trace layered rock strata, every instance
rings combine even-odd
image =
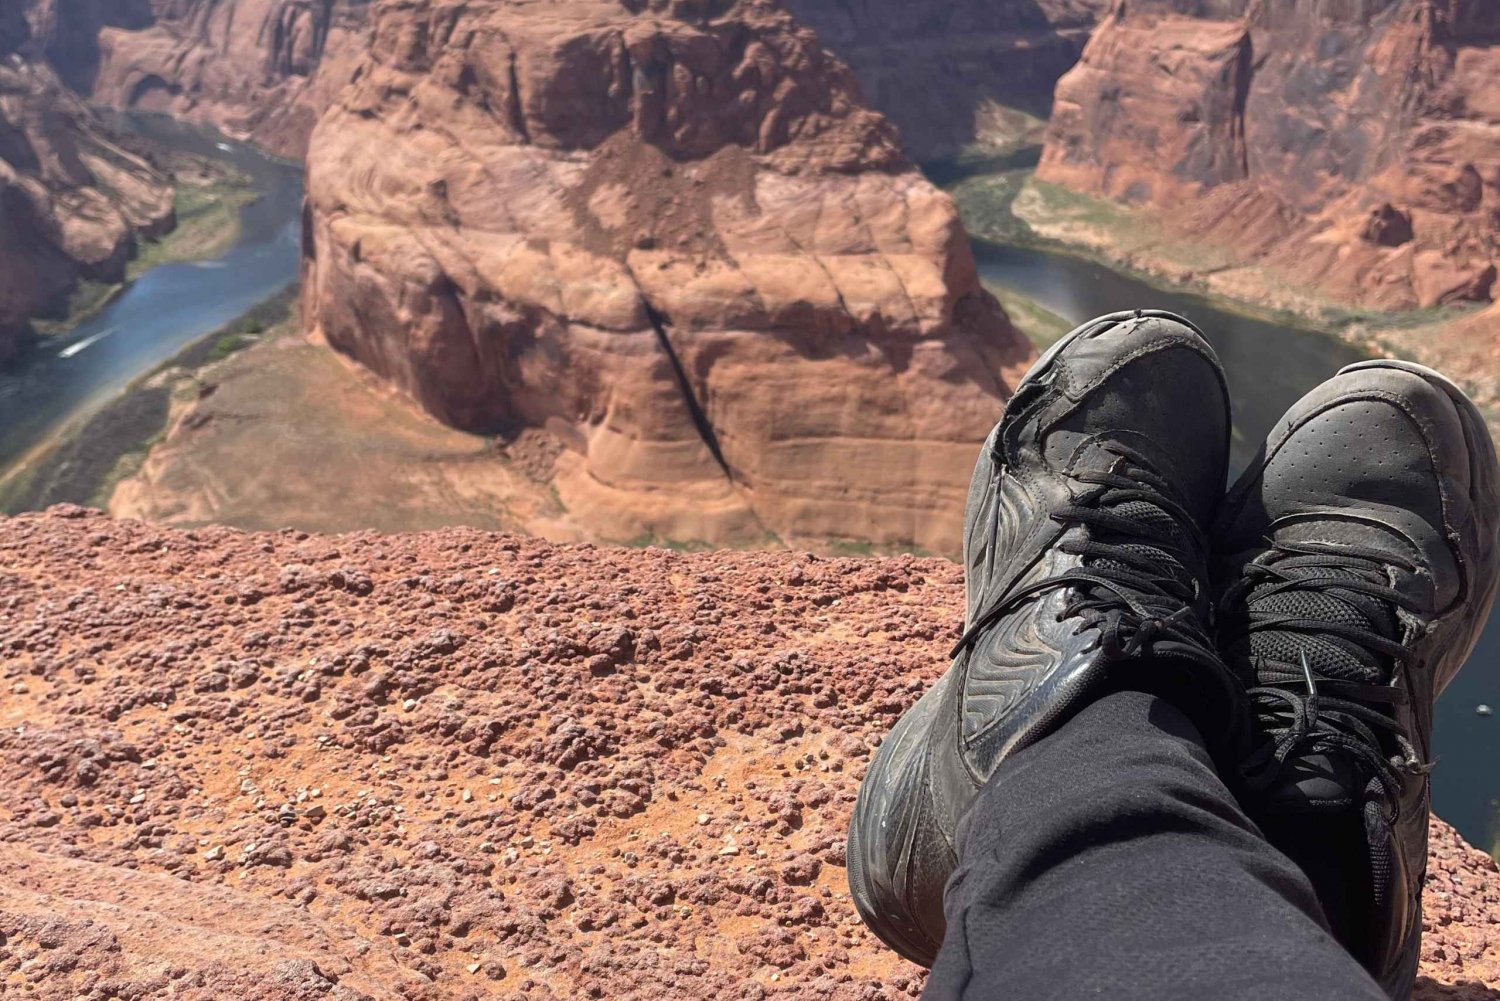
[[[1500,237],[1500,105],[1493,82],[1500,77],[1500,8],[1486,0],[1211,0],[1130,0],[1119,3],[1094,33],[1078,66],[1060,81],[1039,178],[1153,210],[1178,234],[1222,248],[1234,263],[1254,263],[1333,300],[1390,310],[1492,299]]]
[[[308,328],[404,390],[444,421],[472,431],[548,430],[564,447],[553,472],[561,503],[610,537],[750,541],[812,536],[952,550],[975,448],[999,414],[1011,374],[1030,353],[979,279],[953,204],[907,164],[885,119],[863,106],[850,73],[778,7],[765,3],[458,3],[451,0],[389,0],[376,8],[370,54],[311,139],[302,308]]]
[[[302,156],[312,127],[348,80],[366,45],[369,0],[49,0],[32,0],[31,19],[44,51],[70,86],[95,101],[119,107],[161,111],[201,120],[290,156]]]

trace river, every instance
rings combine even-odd
[[[223,161],[250,178],[259,198],[242,209],[240,238],[216,260],[160,265],[141,276],[99,312],[64,336],[40,339],[0,373],[0,471],[41,443],[74,416],[120,392],[131,382],[194,341],[223,326],[295,280],[298,274],[300,205],[302,198],[301,167],[264,156],[254,149],[162,116],[119,116],[118,124],[170,147]]]
[[[1183,291],[1167,291],[1095,263],[1072,256],[1039,249],[975,241],[975,254],[984,281],[1027,297],[1074,324],[1104,313],[1141,306],[1169,309],[1187,317],[1204,330],[1224,364],[1233,400],[1235,424],[1231,458],[1234,476],[1246,465],[1276,420],[1302,395],[1345,365],[1365,357],[1357,350],[1323,331],[1297,329],[1224,310],[1202,296]],[[1479,703],[1500,707],[1500,614],[1494,614],[1470,661],[1437,704],[1433,753],[1440,764],[1432,774],[1434,810],[1477,846],[1492,852],[1496,843],[1496,818],[1500,781],[1493,764],[1500,759],[1500,717],[1486,718],[1474,712]]]

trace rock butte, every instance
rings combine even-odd
[[[0,10],[0,362],[16,351],[35,314],[64,314],[68,297],[81,279],[118,282],[135,247],[137,234],[156,235],[170,228],[174,220],[172,191],[168,180],[140,158],[118,147],[100,130],[86,107],[60,83],[44,61],[34,58],[29,27],[18,8],[9,4]]]
[[[1500,74],[1500,7],[1489,0],[1132,0],[1117,5],[1092,36],[1079,65],[1060,81],[1038,178],[1164,212],[1168,224],[1245,262],[1262,263],[1288,281],[1333,300],[1391,310],[1492,299],[1500,228],[1500,103],[1494,83]]]
[[[0,522],[0,994],[56,1001],[87,997],[179,997],[191,1001],[383,1000],[796,998],[835,1001],[916,996],[922,976],[864,932],[846,896],[843,843],[850,806],[873,746],[943,667],[964,606],[959,567],[945,561],[818,559],[798,554],[598,549],[468,531],[393,536],[164,530],[69,508]],[[1435,821],[1419,999],[1490,999],[1500,981],[1500,875],[1492,862]]]
[[[562,504],[611,539],[661,538],[754,544],[776,539],[829,538],[954,550],[972,452],[999,414],[1009,380],[1031,353],[980,282],[953,204],[904,160],[888,122],[863,106],[850,73],[777,6],[760,2],[628,5],[612,0],[480,5],[420,0],[376,6],[370,53],[310,140],[302,302],[306,327],[403,389],[448,424],[482,432],[545,428],[560,449],[552,475]]]

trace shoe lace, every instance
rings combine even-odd
[[[992,624],[1029,598],[1063,587],[1072,589],[1058,620],[1079,616],[1076,632],[1088,626],[1102,625],[1101,645],[1108,656],[1125,659],[1151,646],[1165,652],[1212,657],[1212,646],[1196,613],[1202,594],[1201,575],[1188,566],[1203,567],[1207,545],[1202,533],[1172,484],[1151,470],[1137,452],[1115,443],[1105,449],[1117,458],[1108,469],[1085,469],[1071,475],[1087,489],[1049,515],[1058,524],[1085,526],[1082,537],[1065,538],[1058,547],[1064,552],[1082,557],[1082,565],[1050,576],[1004,594],[973,621],[952,651],[953,658],[973,646]]]
[[[1389,569],[1413,571],[1414,565],[1394,554],[1361,546],[1318,542],[1268,543],[1271,551],[1247,565],[1241,579],[1224,593],[1220,606],[1220,641],[1228,648],[1259,634],[1277,634],[1266,645],[1284,655],[1295,651],[1296,661],[1263,655],[1251,657],[1257,683],[1247,691],[1267,740],[1247,761],[1241,770],[1252,791],[1268,787],[1294,752],[1329,753],[1353,762],[1378,782],[1391,801],[1400,791],[1401,774],[1428,770],[1393,711],[1408,700],[1407,692],[1392,683],[1399,669],[1410,661],[1413,653],[1402,642],[1375,629],[1369,616],[1372,602],[1383,604],[1391,622],[1399,621],[1398,610],[1415,611],[1414,604],[1390,584]],[[1336,652],[1329,666],[1315,672],[1306,651],[1313,642]]]

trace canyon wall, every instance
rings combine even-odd
[[[370,55],[311,138],[302,294],[307,328],[405,391],[448,424],[491,433],[543,428],[556,447],[546,470],[563,505],[606,537],[758,542],[827,537],[953,550],[975,447],[999,415],[1009,379],[1031,352],[981,284],[953,204],[906,163],[887,120],[863,106],[850,73],[776,5],[748,0],[459,4],[453,0],[388,0],[376,6]]]
[[[173,195],[169,181],[141,159],[116,146],[100,129],[88,111],[33,54],[31,33],[18,8],[10,7],[0,14],[0,362],[14,353],[34,316],[65,313],[68,297],[81,278],[111,282],[121,280],[138,233],[157,234],[173,224]]]
[[[913,3],[906,0],[786,0],[798,20],[816,29],[823,44],[851,66],[871,103],[898,126],[908,154],[922,161],[948,158],[1007,124],[995,114],[1000,108],[1017,108],[1046,119],[1057,79],[1076,63],[1089,33],[1111,0],[953,0],[941,3]]]
[[[345,84],[365,48],[370,0],[33,0],[30,17],[44,52],[70,86],[98,102],[120,107],[163,111],[209,123],[285,155],[301,157],[313,125]]]
[[[1038,178],[1161,212],[1170,227],[1340,302],[1397,310],[1492,298],[1500,224],[1500,4],[1478,0],[1121,0],[1092,36],[1079,65],[1060,81]]]
[[[30,0],[31,20],[47,56],[74,90],[104,104],[169,111],[179,116],[197,118],[291,156],[302,156],[312,127],[348,81],[366,46],[371,0]],[[963,0],[942,4],[906,4],[885,0],[857,0],[836,4],[818,0],[786,0],[792,14],[819,33],[820,41],[853,68],[869,101],[899,127],[906,151],[918,160],[949,158],[970,144],[1014,127],[1000,109],[1019,108],[1045,119],[1057,78],[1075,64],[1088,35],[1112,0]]]

